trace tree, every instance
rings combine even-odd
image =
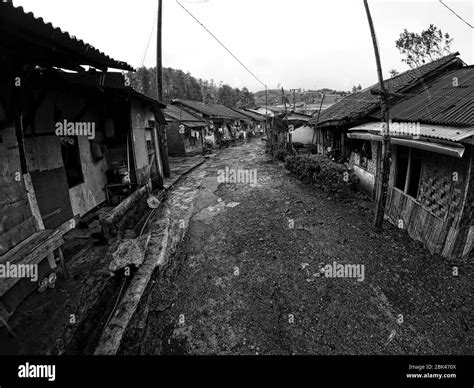
[[[244,87],[242,90],[232,88],[221,81],[218,88],[212,79],[209,81],[195,78],[188,72],[186,73],[181,70],[177,70],[170,68],[163,68],[163,103],[168,104],[174,99],[184,99],[196,101],[203,101],[207,103],[214,103],[218,102],[229,107],[251,107],[255,106],[255,96]],[[156,67],[152,68],[141,67],[135,72],[128,72],[127,75],[130,80],[130,84],[134,89],[156,99]]]
[[[355,85],[352,87],[352,91],[353,95],[355,93],[357,93],[357,87]]]
[[[223,84],[219,87],[218,96],[218,103],[227,106],[232,107],[234,106],[236,102],[234,90],[228,85],[227,84]]]
[[[395,76],[399,75],[399,72],[395,69],[391,69],[389,72],[391,78],[395,77]]]
[[[254,107],[255,105],[255,97],[253,93],[249,92],[249,91],[245,86],[242,90],[242,92],[241,103],[242,107]]]
[[[453,40],[448,33],[443,34],[442,31],[432,24],[420,34],[411,32],[409,32],[406,28],[395,43],[401,54],[407,56],[402,61],[408,64],[412,69],[440,58],[450,53],[451,51],[451,45]]]
[[[139,88],[140,89],[138,90],[147,95],[150,95],[151,91],[151,78],[149,70],[145,67],[143,67],[138,70],[137,75]]]
[[[360,83],[357,87],[357,90],[360,91],[362,90],[362,87]]]

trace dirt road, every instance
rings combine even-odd
[[[403,232],[388,224],[382,233],[376,233],[372,226],[372,212],[356,204],[338,202],[313,187],[301,183],[280,166],[267,163],[262,141],[257,140],[249,144],[225,150],[192,173],[182,184],[194,184],[196,192],[185,238],[166,271],[157,272],[128,328],[120,350],[120,354],[473,354],[472,267],[450,263],[431,255]],[[338,264],[354,270],[329,277],[328,268],[339,269]],[[244,171],[239,183],[232,181],[232,170]],[[453,265],[459,266],[459,276],[453,276]]]

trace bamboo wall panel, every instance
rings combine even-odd
[[[442,248],[443,243],[441,237],[444,220],[431,213],[419,203],[412,198],[406,195],[397,189],[392,189],[391,198],[388,211],[389,217],[394,224],[398,226],[400,219],[403,223],[402,227],[407,230],[408,234],[414,239],[422,242],[431,253],[440,253]]]

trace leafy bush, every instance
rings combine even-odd
[[[313,183],[325,191],[344,197],[351,196],[354,192],[358,191],[358,186],[359,180],[352,170],[349,170],[345,165],[334,162],[323,155],[299,155],[291,156],[286,157],[285,162],[285,166],[288,170],[297,175],[299,179]]]
[[[275,152],[275,157],[276,159],[281,161],[285,161],[286,158],[289,154],[286,149],[282,148],[278,148]]]
[[[284,162],[286,158],[289,154],[285,146],[279,144],[275,144],[273,147],[274,151],[274,156],[276,160],[282,161]],[[272,150],[271,144],[267,143],[265,152],[270,155]]]

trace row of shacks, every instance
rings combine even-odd
[[[473,259],[474,240],[474,67],[466,65],[455,53],[384,81],[389,97],[392,158],[386,215],[392,223],[407,230],[412,238],[422,242],[430,251],[451,259]],[[350,95],[313,117],[309,122],[313,132],[308,137],[319,153],[337,152],[341,158],[346,160],[360,179],[361,188],[375,200],[381,174],[382,135],[385,127],[380,112],[380,98],[377,84],[358,93]]]
[[[163,175],[159,128],[166,123],[162,110],[164,105],[132,89],[123,75],[118,72],[107,72],[109,68],[125,70],[134,70],[128,64],[112,59],[96,49],[28,13],[8,3],[0,3],[0,75],[1,79],[0,100],[1,213],[2,227],[0,255],[19,243],[36,229],[56,228],[76,215],[83,215],[107,199],[104,186],[131,182],[140,185],[158,183]]]
[[[169,123],[164,114],[165,105],[134,90],[129,81],[120,71],[134,71],[128,64],[113,59],[88,44],[49,24],[9,2],[0,2],[0,271],[0,317],[8,318],[24,297],[35,287],[34,283],[5,271],[37,264],[39,280],[46,276],[60,263],[67,275],[62,250],[64,233],[74,228],[82,217],[86,217],[103,205],[112,210],[104,218],[104,225],[110,217],[110,224],[126,223],[130,220],[119,220],[116,216],[125,214],[126,204],[136,203],[129,198],[143,198],[144,193],[163,186],[167,155],[165,126]],[[237,120],[244,118],[236,113],[231,117]]]
[[[39,265],[39,278],[48,274],[61,261],[65,270],[62,252],[63,234],[75,226],[78,219],[112,198],[118,191],[123,197],[140,187],[154,188],[163,184],[163,157],[166,144],[163,127],[166,123],[161,103],[135,91],[121,72],[110,72],[109,69],[132,71],[132,67],[123,62],[116,61],[93,47],[8,2],[0,2],[0,263],[2,269],[29,264]],[[22,283],[19,277],[3,273],[0,283],[0,316],[9,316],[33,283]]]
[[[8,2],[0,3],[0,264],[2,270],[12,265],[34,264],[39,266],[39,279],[45,277],[60,263],[67,274],[62,251],[64,234],[93,214],[99,213],[103,232],[106,238],[116,234],[117,228],[131,224],[130,214],[146,205],[146,194],[163,186],[168,167],[168,150],[171,155],[186,155],[200,152],[204,139],[217,133],[233,135],[238,131],[256,131],[265,117],[243,110],[232,110],[221,105],[205,104],[188,101],[175,101],[169,107],[133,89],[123,71],[135,71],[130,65],[111,58],[95,48]],[[10,276],[6,281],[4,271],[0,275],[0,317],[8,317],[35,284]]]
[[[220,137],[235,138],[244,133],[246,137],[252,135],[260,134],[264,127],[265,117],[248,109],[232,109],[219,104],[215,104],[184,100],[174,100],[171,105],[168,105],[164,111],[167,122],[167,130],[168,152],[170,156],[189,156],[202,152],[206,140],[215,143]]]

